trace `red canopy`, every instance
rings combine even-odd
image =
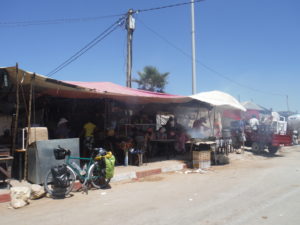
[[[35,90],[38,95],[48,95],[56,97],[85,99],[83,98],[109,98],[114,99],[133,104],[146,103],[182,103],[191,101],[192,99],[188,97],[176,95],[146,91],[127,87],[108,82],[88,82],[66,81],[62,81],[43,76],[19,69],[18,76],[22,83],[23,87],[29,86],[33,76],[35,77],[34,82]],[[12,82],[16,84],[16,67],[8,67],[4,68],[9,74]]]
[[[63,81],[66,83],[94,90],[99,93],[105,93],[110,94],[108,93],[122,95],[139,97],[143,97],[171,99],[183,99],[187,97],[175,95],[170,94],[153,92],[142,90],[131,88],[126,87],[116,84],[109,82],[89,82],[69,81]]]
[[[229,118],[235,120],[241,120],[241,111],[237,110],[224,110],[223,112],[223,116],[227,118]]]

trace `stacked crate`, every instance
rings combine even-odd
[[[198,168],[205,169],[206,169],[210,167],[211,165],[211,151],[207,150],[203,151],[193,151],[193,168],[200,169]]]

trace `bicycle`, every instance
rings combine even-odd
[[[71,156],[71,151],[62,147],[58,146],[58,148],[54,150],[54,155],[56,160],[66,159],[66,162],[64,164],[51,168],[47,173],[45,177],[44,184],[45,191],[52,197],[57,197],[66,196],[73,190],[75,183],[77,177],[82,184],[82,190],[87,193],[88,188],[89,184],[98,189],[107,187],[109,183],[111,178],[106,178],[106,171],[104,159],[113,157],[112,153],[108,152],[101,148],[95,148],[92,153],[92,157],[88,158],[74,157]],[[74,162],[69,161],[73,159],[77,159],[87,161],[83,169],[79,165]]]

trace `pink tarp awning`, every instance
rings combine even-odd
[[[169,99],[176,98],[174,99],[181,98],[187,98],[183,96],[174,95],[163,93],[152,92],[148,91],[131,88],[126,87],[109,82],[88,82],[68,81],[63,81],[66,83],[95,90],[96,92],[105,93],[109,93],[114,94],[131,96],[159,98],[171,98]]]
[[[80,87],[86,88],[100,95],[107,96],[124,101],[132,103],[148,102],[169,103],[178,103],[191,101],[191,99],[187,97],[183,96],[169,94],[163,93],[152,92],[148,91],[125,87],[120,85],[109,82],[87,82],[67,81],[63,82]]]
[[[28,87],[33,80],[32,78],[34,77],[34,84],[35,90],[37,95],[47,95],[55,97],[70,98],[74,99],[101,98],[109,98],[125,102],[131,104],[156,103],[183,103],[191,101],[192,99],[188,97],[163,93],[152,92],[131,88],[126,87],[116,84],[109,82],[88,82],[66,81],[62,81],[54,79],[41,75],[19,69],[18,75],[18,79],[22,81],[22,85],[25,89],[26,85]],[[9,73],[12,83],[16,84],[16,67],[7,67],[1,69],[5,69]]]

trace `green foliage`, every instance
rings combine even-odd
[[[142,72],[138,72],[139,78],[140,79],[133,79],[132,81],[138,84],[138,88],[144,90],[150,91],[159,92],[163,93],[164,91],[165,86],[168,82],[167,83],[167,78],[169,74],[169,72],[165,73],[160,73],[155,67],[151,66],[145,66]]]

